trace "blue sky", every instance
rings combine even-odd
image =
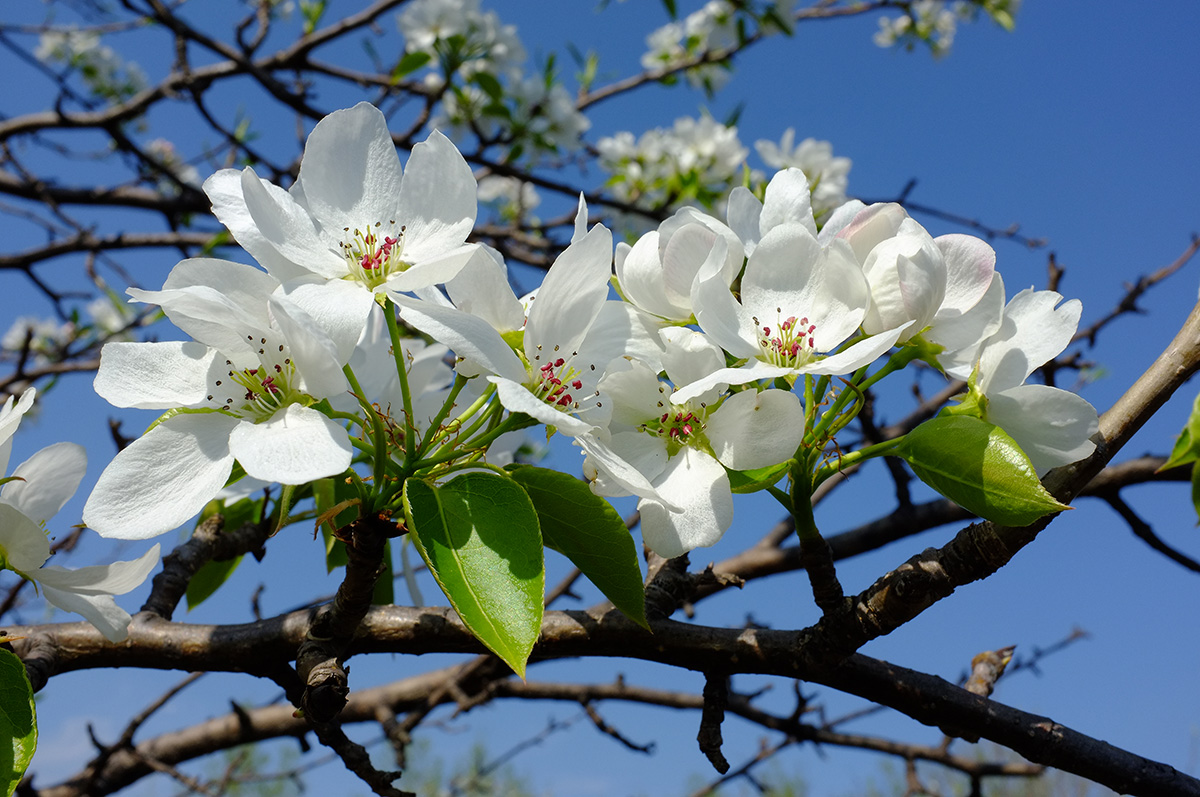
[[[1013,223],[1050,245],[1034,251],[1007,240],[994,242],[1009,292],[1044,283],[1049,251],[1067,271],[1061,290],[1084,301],[1084,325],[1110,309],[1122,295],[1122,284],[1174,260],[1200,226],[1200,149],[1194,141],[1200,118],[1200,54],[1194,46],[1195,5],[1184,1],[1138,5],[1110,1],[1086,4],[1026,2],[1012,35],[985,23],[961,26],[953,54],[941,61],[873,46],[874,18],[807,24],[790,40],[774,39],[739,58],[731,85],[713,102],[685,88],[647,90],[597,107],[588,140],[626,128],[637,132],[709,108],[718,119],[745,102],[738,130],[743,142],[779,138],[785,128],[833,142],[835,153],[853,158],[850,193],[869,199],[890,199],[915,177],[912,200],[1003,228]],[[965,588],[864,653],[954,679],[978,651],[1016,643],[1020,653],[1051,644],[1080,626],[1092,637],[1043,662],[1040,675],[1025,673],[1001,682],[997,699],[1196,774],[1200,744],[1200,640],[1195,633],[1194,607],[1200,576],[1185,572],[1138,542],[1113,513],[1093,500],[1082,500],[996,576]],[[562,795],[682,793],[689,775],[710,773],[694,742],[696,714],[603,704],[604,718],[638,742],[656,741],[656,756],[638,757],[581,722],[515,762],[539,787]],[[96,672],[57,678],[40,704],[44,738],[34,765],[44,786],[86,751],[84,722],[94,722],[101,738],[114,738],[129,707],[147,702],[180,674]],[[586,2],[547,15],[545,2],[491,4],[517,29],[534,57],[556,50],[565,64],[564,41],[602,52],[601,75],[623,76],[636,68],[645,33],[665,20],[657,3],[613,3],[601,14]],[[1197,298],[1195,263],[1141,301],[1148,313],[1122,319],[1099,338],[1097,378],[1082,391],[1102,412],[1164,347]],[[263,564],[245,563],[221,599],[186,618],[200,622],[248,620],[248,594],[265,581],[264,612],[285,611],[306,595],[292,584],[335,589],[306,534],[276,538]],[[107,458],[106,405],[91,395],[87,378],[72,378],[47,395],[43,418],[18,436],[13,462],[60,438],[88,444],[93,463],[80,495],[85,495]],[[697,622],[741,624],[747,614],[775,627],[801,627],[815,620],[804,576],[792,573],[702,604]],[[451,751],[483,739],[494,752],[576,712],[567,705],[491,706],[450,723],[460,733],[430,732],[433,748]],[[855,794],[879,771],[874,758],[800,748],[780,756],[780,766],[802,772],[815,796]],[[1165,540],[1199,558],[1200,542],[1185,487],[1169,484],[1130,491],[1125,497]],[[225,709],[226,695],[259,703],[275,689],[240,676],[212,676],[153,720],[146,733],[160,732]],[[593,663],[561,662],[532,669],[537,678],[611,680],[621,671],[632,684],[699,689],[701,676],[628,660]],[[843,530],[892,508],[890,490],[870,473],[820,508],[818,519],[828,533]],[[956,528],[935,530],[839,566],[847,590],[859,590],[916,551],[949,540]],[[1196,393],[1188,385],[1117,458],[1166,452]],[[695,565],[730,554],[779,518],[772,503],[756,495],[739,504],[736,526],[718,547],[692,557]],[[452,658],[354,660],[355,686],[382,682]],[[941,735],[894,714],[847,727],[937,744]],[[39,303],[16,276],[0,272],[0,326]],[[731,717],[725,753],[735,765],[755,753],[761,734]],[[0,111],[40,108],[38,94],[0,85]],[[143,549],[93,542],[83,552],[98,558],[130,558]],[[805,689],[830,705],[829,716],[858,704],[815,687]],[[336,765],[321,771],[313,785],[338,790],[345,778]],[[788,686],[777,681],[765,704],[789,710]],[[963,230],[934,219],[918,217],[935,234]],[[358,97],[320,96],[326,108],[350,106]],[[745,677],[734,686],[744,690],[768,680]],[[122,601],[136,609],[144,589]],[[129,413],[134,430],[150,419]],[[68,412],[83,424],[65,426]]]

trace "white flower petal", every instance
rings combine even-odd
[[[777,226],[790,223],[799,223],[815,238],[817,230],[813,215],[808,180],[803,171],[796,168],[789,168],[777,173],[770,181],[765,190],[762,212],[759,219],[760,239]]]
[[[458,356],[467,358],[494,374],[518,382],[527,378],[527,371],[521,361],[496,330],[483,319],[458,310],[402,297],[395,297],[401,309],[401,315],[407,323],[451,349]]]
[[[1055,292],[1026,289],[1014,296],[1005,308],[1004,319],[998,332],[987,341],[980,357],[979,368],[980,372],[979,389],[986,394],[997,392],[1019,385],[1037,368],[1061,352],[1069,343],[1077,327],[1081,312],[1081,303],[1074,298],[1056,307],[1063,297]]]
[[[521,304],[514,294],[508,280],[507,268],[500,253],[493,249],[480,245],[458,274],[446,282],[446,292],[454,306],[461,310],[486,320],[497,330],[503,332],[520,330],[525,322],[525,313]]]
[[[618,284],[624,297],[639,307],[658,316],[674,320],[684,320],[691,316],[690,301],[685,305],[673,303],[666,293],[663,271],[659,253],[659,232],[650,231],[640,237],[622,259],[616,261],[616,271]]]
[[[403,257],[411,262],[434,258],[463,244],[474,226],[477,213],[477,184],[470,168],[452,142],[438,131],[433,131],[425,141],[413,147],[399,195],[400,206],[396,220],[406,226]]]
[[[977,363],[982,345],[999,330],[1003,319],[1005,296],[1003,281],[999,272],[994,272],[990,287],[977,304],[958,318],[937,319],[932,327],[922,335],[932,342],[945,347],[945,351],[937,355],[937,362],[949,376],[965,381],[969,378]]]
[[[0,502],[0,551],[9,567],[26,574],[32,573],[43,564],[50,554],[50,546],[45,533],[36,523],[14,507]]]
[[[258,424],[242,423],[235,428],[229,438],[229,450],[250,476],[282,484],[297,485],[342,473],[350,466],[353,451],[345,429],[319,411],[293,403],[266,421]]]
[[[560,432],[571,437],[593,431],[599,425],[551,406],[534,395],[523,385],[515,381],[493,376],[487,379],[497,386],[497,394],[502,405],[511,412],[521,412],[529,415],[547,426],[553,426]]]
[[[460,244],[450,248],[439,250],[435,255],[413,263],[410,267],[390,277],[385,285],[386,291],[409,292],[446,282],[456,277],[480,250],[478,244]]]
[[[774,389],[761,391],[747,390],[731,395],[708,417],[705,431],[719,462],[733,470],[749,470],[777,465],[791,458],[802,441],[804,433],[804,410],[795,393]]]
[[[16,508],[35,522],[45,522],[54,516],[74,494],[86,472],[87,456],[83,447],[70,442],[60,442],[41,449],[14,470],[12,476],[23,479],[6,483],[0,491],[0,500]]]
[[[358,282],[345,280],[324,280],[310,275],[306,278],[285,283],[280,290],[319,325],[328,335],[335,345],[337,359],[344,362],[349,358],[363,331],[372,308],[376,305],[374,294]]]
[[[646,498],[656,499],[671,511],[680,511],[681,507],[666,499],[661,498],[652,484],[638,469],[618,455],[612,448],[608,441],[601,439],[593,434],[582,434],[574,437],[574,443],[582,449],[593,466],[604,471],[605,475],[614,482],[622,487],[630,494]]]
[[[328,398],[350,389],[341,366],[350,358],[340,359],[336,344],[322,328],[301,307],[286,296],[277,294],[270,297],[269,302],[276,323],[286,340],[293,363],[303,378],[305,392],[316,398]]]
[[[179,407],[197,408],[205,403],[208,390],[207,374],[212,364],[219,355],[216,350],[192,341],[147,342],[118,342],[106,343],[101,352],[101,362],[93,383],[95,391],[115,407],[164,410]]]
[[[141,585],[160,560],[160,545],[156,543],[144,554],[135,560],[121,561],[69,570],[58,566],[46,566],[39,569],[35,575],[39,584],[83,595],[116,595],[125,594]]]
[[[735,232],[742,243],[747,257],[753,253],[761,237],[760,222],[762,211],[762,204],[747,187],[737,186],[730,192],[727,204],[727,220],[731,229]]]
[[[991,284],[995,269],[996,255],[992,247],[977,237],[959,234],[948,234],[934,239],[943,255],[947,271],[947,280],[945,296],[936,316],[938,320],[959,317],[982,299]]]
[[[1005,430],[1025,452],[1040,477],[1053,468],[1080,460],[1090,455],[1096,447],[1090,438],[1098,431],[1097,413],[1090,403],[1074,393],[1043,385],[1032,384],[1019,386],[988,396],[987,420]]]
[[[264,319],[263,299],[280,286],[279,280],[255,267],[235,262],[212,258],[190,258],[179,262],[172,270],[162,285],[164,291],[180,290],[197,287],[201,287],[215,291],[243,310],[246,316],[260,321]]]
[[[203,189],[211,201],[213,213],[230,232],[238,243],[277,280],[285,280],[301,276],[309,273],[279,253],[260,232],[246,206],[242,188],[242,171],[235,169],[221,169],[204,182]],[[287,192],[270,184],[262,182],[265,191]]]
[[[891,348],[900,336],[914,322],[908,322],[903,326],[874,335],[858,342],[838,353],[812,363],[800,369],[800,372],[819,375],[834,375],[850,373],[872,362]]]
[[[538,291],[537,298],[529,309],[524,340],[526,355],[532,360],[537,344],[556,345],[566,352],[577,350],[608,296],[612,259],[612,237],[608,228],[598,225],[561,253],[547,273]]]
[[[83,595],[43,585],[42,593],[47,601],[58,608],[80,615],[91,623],[111,642],[121,642],[127,638],[127,629],[132,617],[117,605],[111,595]]]
[[[684,385],[698,380],[724,367],[725,363],[724,353],[702,333],[685,327],[668,327],[660,331],[660,336],[665,346],[663,357],[663,367],[671,381],[677,385]]]
[[[330,279],[338,279],[350,273],[344,257],[331,249],[328,242],[321,236],[307,210],[288,193],[274,187],[269,188],[248,166],[242,173],[242,189],[247,209],[264,240],[284,258],[308,271]]]
[[[15,400],[12,394],[7,398],[3,407],[0,411],[0,475],[6,473],[11,450],[11,438],[19,426],[21,419],[33,404],[36,394],[36,388],[30,387],[23,392],[19,400]]]
[[[132,288],[127,291],[136,300],[159,304],[173,324],[199,342],[214,348],[228,356],[253,356],[255,348],[246,341],[260,336],[270,327],[266,309],[266,294],[261,296],[256,310],[252,313],[220,292],[207,286],[199,285],[181,289],[156,291],[144,291]]]
[[[119,453],[102,473],[83,510],[83,521],[102,536],[121,539],[144,539],[175,529],[192,517],[223,487],[230,474],[234,458],[228,444],[230,432],[242,421],[219,413],[179,414],[158,425]]]
[[[663,499],[679,506],[682,511],[672,511],[656,499],[646,498],[639,502],[643,539],[646,545],[661,556],[668,558],[679,556],[698,547],[708,547],[718,542],[733,521],[733,502],[727,475],[721,464],[707,454],[690,448],[685,448],[669,460],[663,474],[653,483]]]
[[[383,114],[369,103],[361,102],[353,107],[331,113],[316,124],[306,141],[297,182],[309,212],[325,229],[339,231],[348,226],[352,229],[395,218],[399,198],[403,189],[401,165]]]

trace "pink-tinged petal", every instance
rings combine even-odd
[[[344,428],[317,410],[293,404],[263,423],[256,424],[244,423],[235,428],[229,438],[230,451],[250,476],[282,484],[297,485],[343,473],[350,466],[353,450]]]
[[[0,552],[9,568],[27,574],[32,573],[44,563],[50,554],[49,542],[42,528],[16,508],[0,502]]]
[[[639,470],[616,453],[612,448],[609,442],[592,434],[582,434],[574,437],[574,443],[582,449],[593,466],[604,472],[608,479],[624,488],[628,494],[657,500],[672,511],[678,511],[682,508],[667,499],[661,498],[652,484]]]
[[[511,348],[494,328],[484,320],[458,310],[397,296],[401,315],[406,322],[451,349],[457,355],[468,359],[494,374],[518,382],[527,378],[526,368]]]
[[[850,244],[858,262],[864,263],[872,249],[883,241],[896,235],[903,221],[909,217],[901,205],[893,203],[878,203],[863,208],[850,222],[839,231],[836,237],[846,241]]]
[[[278,252],[260,232],[247,208],[242,188],[242,171],[235,169],[222,169],[211,176],[204,182],[203,189],[211,201],[213,213],[230,232],[239,245],[278,280],[285,280],[308,274],[307,270],[301,268]],[[265,191],[286,194],[284,190],[263,181],[259,178]]]
[[[948,376],[965,381],[969,378],[977,363],[982,346],[1002,325],[1005,302],[1005,292],[1002,278],[999,272],[994,272],[990,287],[978,303],[958,318],[936,319],[932,328],[922,335],[928,340],[944,347],[945,351],[937,355],[937,361]]]
[[[1069,343],[1077,327],[1081,313],[1081,303],[1074,298],[1056,307],[1063,297],[1056,292],[1027,289],[1013,297],[1005,308],[1004,319],[998,332],[987,341],[980,357],[980,374],[979,389],[987,394],[1004,390],[1019,385],[1037,368],[1060,353]]]
[[[995,268],[996,256],[993,248],[977,237],[959,234],[949,234],[934,239],[943,255],[947,271],[947,281],[945,297],[937,314],[937,319],[958,317],[977,304],[985,294],[991,284]]]
[[[243,421],[218,413],[179,414],[158,425],[116,455],[101,475],[83,510],[83,522],[102,536],[120,539],[145,539],[179,527],[203,508],[228,480],[234,460],[228,445],[230,433]]]
[[[289,194],[279,189],[272,190],[248,167],[242,172],[242,187],[247,209],[264,240],[284,258],[309,272],[331,279],[338,279],[350,273],[345,257],[330,248],[330,244],[318,231],[309,213]],[[292,275],[275,275],[281,279]]]
[[[335,111],[318,122],[307,139],[296,184],[310,213],[325,230],[340,231],[347,226],[352,229],[380,221],[386,222],[396,217],[398,198],[403,190],[401,165],[383,114],[369,103],[361,102],[352,108]]]
[[[824,247],[844,229],[851,224],[858,214],[864,210],[867,206],[859,200],[849,200],[831,213],[822,227],[818,235],[818,242]]]
[[[593,431],[598,425],[554,407],[538,398],[523,385],[511,380],[493,376],[487,378],[496,386],[499,399],[502,405],[511,412],[524,413],[548,426],[552,426],[566,436],[573,437]]]
[[[988,396],[987,420],[1005,430],[1024,451],[1040,477],[1053,468],[1083,459],[1091,455],[1096,446],[1091,439],[1098,431],[1098,419],[1095,407],[1074,393],[1043,385],[1032,384],[1019,386]]]
[[[913,322],[908,322],[903,326],[874,335],[858,342],[838,353],[812,363],[800,369],[800,373],[807,373],[817,375],[836,375],[850,373],[869,364],[886,352],[894,345],[900,336]]]
[[[598,225],[561,253],[547,273],[538,291],[537,298],[529,309],[524,340],[526,356],[532,361],[537,344],[560,346],[561,351],[569,352],[577,349],[607,299],[612,260],[612,237],[608,228]]]
[[[429,259],[462,245],[473,228],[477,213],[477,185],[470,168],[452,142],[438,131],[433,131],[425,141],[413,147],[399,195],[400,206],[396,220],[406,226],[403,258],[417,261]]]
[[[329,337],[335,345],[336,357],[341,363],[348,360],[365,327],[372,308],[376,306],[375,295],[358,282],[345,280],[324,280],[310,276],[306,279],[287,283],[282,286],[282,292],[287,298],[306,313]]]
[[[317,398],[327,398],[344,392],[350,389],[341,366],[350,358],[340,359],[337,347],[326,331],[296,303],[284,295],[271,295],[269,302],[276,324],[287,341],[292,360],[302,378],[305,392]]]
[[[451,248],[443,249],[433,256],[415,263],[405,270],[390,277],[385,286],[387,291],[408,292],[446,282],[455,278],[473,258],[479,256],[480,248],[477,244],[460,244]]]
[[[74,494],[86,471],[87,455],[82,446],[67,442],[60,442],[42,449],[33,455],[13,471],[12,475],[20,480],[6,483],[0,490],[0,500],[16,508],[35,522],[45,522],[54,516]]]
[[[659,501],[647,497],[639,502],[643,539],[646,545],[661,556],[668,558],[679,556],[696,548],[710,546],[718,542],[733,521],[733,502],[727,475],[723,466],[707,454],[688,447],[669,460],[664,471],[653,483],[663,499],[677,505],[681,511],[672,511]]]
[[[101,362],[93,383],[96,392],[114,406],[131,408],[164,410],[179,407],[199,408],[205,404],[208,391],[207,373],[219,355],[216,350],[195,342],[170,341],[149,343],[127,342],[109,342],[101,350]]]
[[[160,546],[157,542],[144,554],[135,560],[121,561],[69,570],[58,566],[47,566],[37,570],[36,579],[40,584],[82,595],[118,595],[125,594],[141,585],[160,560]]]
[[[707,418],[706,433],[718,460],[730,470],[749,470],[777,465],[791,458],[802,441],[804,433],[804,410],[795,393],[774,389],[764,391],[748,390],[731,395]]]
[[[817,230],[813,215],[808,180],[803,171],[796,168],[790,168],[775,174],[766,187],[762,212],[759,220],[760,234],[764,237],[771,230],[781,225],[796,223],[800,224],[815,238]]]

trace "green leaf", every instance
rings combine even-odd
[[[7,649],[0,649],[0,738],[0,792],[11,797],[29,765],[37,745],[37,726],[33,692],[21,659]]]
[[[557,471],[525,465],[510,468],[511,477],[526,490],[537,513],[545,545],[567,557],[621,612],[642,627],[649,628],[645,615],[644,589],[635,543],[622,518],[607,501],[593,493],[585,483],[574,477]]]
[[[744,471],[727,470],[731,491],[736,494],[757,492],[772,486],[785,476],[792,464],[792,459],[778,465]]]
[[[1187,422],[1176,439],[1169,460],[1157,470],[1159,472],[1195,461],[1200,459],[1200,393],[1194,402],[1191,414]]]
[[[497,102],[500,102],[504,93],[503,88],[497,79],[492,75],[486,72],[480,72],[473,74],[470,78],[470,82],[473,82],[491,98]]]
[[[430,61],[432,56],[426,52],[413,52],[405,54],[392,70],[390,77],[393,83],[397,82],[405,76],[424,66]]]
[[[897,448],[896,453],[907,461],[920,479],[967,510],[985,519],[1013,527],[1024,526],[1047,514],[1070,508],[1054,499],[1041,484],[1031,463],[1013,439],[999,427],[972,416],[953,415],[937,417],[922,424],[908,434]]]
[[[405,482],[403,497],[406,519],[413,542],[448,599],[470,631],[523,678],[527,660],[539,633],[543,612],[544,576],[542,542],[537,513],[524,489],[508,477],[493,473],[467,472],[438,487],[412,477]]]

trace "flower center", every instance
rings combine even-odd
[[[284,343],[276,343],[260,336],[258,349],[259,367],[239,369],[231,367],[224,376],[215,380],[207,399],[212,405],[228,413],[257,423],[269,419],[280,409],[298,401],[300,394],[296,386],[296,369],[290,357],[290,352]],[[254,342],[255,336],[247,336],[247,340]],[[231,360],[226,360],[226,366],[233,366]]]
[[[699,409],[693,408],[690,404],[678,405],[670,404],[668,391],[675,391],[667,383],[659,382],[660,399],[657,403],[663,414],[647,421],[639,426],[639,430],[665,438],[670,455],[675,454],[679,448],[703,441],[703,433],[706,425],[707,409],[702,402]]]
[[[571,413],[591,406],[601,407],[602,403],[596,400],[600,395],[598,390],[587,392],[584,388],[584,371],[573,364],[573,358],[579,353],[573,352],[570,359],[552,355],[545,364],[540,364],[541,354],[536,354],[531,371],[535,368],[532,381],[526,385],[533,394],[546,403],[565,412]],[[594,363],[587,366],[593,373],[596,369]]]
[[[347,239],[339,244],[348,267],[348,279],[357,280],[372,289],[384,283],[392,275],[406,270],[411,265],[402,259],[405,229],[404,225],[397,227],[394,219],[385,223],[381,221],[366,225],[365,229],[344,227]]]
[[[765,325],[756,317],[752,318],[758,330],[759,344],[762,350],[758,358],[780,367],[798,368],[812,361],[815,356],[814,333],[817,325],[811,323],[807,317],[797,318],[793,316],[782,318],[782,309],[778,307],[775,326]]]

